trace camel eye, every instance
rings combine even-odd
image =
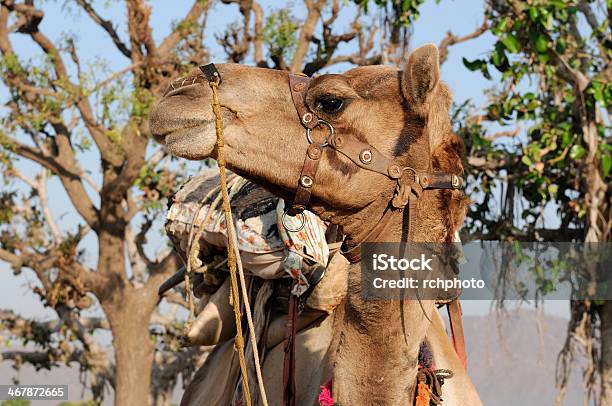
[[[317,99],[316,104],[317,109],[322,110],[327,113],[336,113],[342,108],[344,103],[343,100],[336,97],[330,96],[324,96]]]

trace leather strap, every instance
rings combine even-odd
[[[312,130],[314,128],[318,125],[318,120],[315,116],[305,104],[305,96],[308,85],[311,79],[304,75],[295,74],[289,73],[289,83],[292,99],[299,116],[302,125]]]
[[[322,152],[322,146],[314,143],[308,147],[307,152],[301,172],[293,202],[292,203],[290,209],[287,210],[287,214],[292,216],[301,213],[305,210],[306,205],[309,201],[316,177]]]
[[[356,263],[361,261],[361,242],[365,241],[374,240],[384,232],[389,224],[390,223],[392,210],[390,206],[388,206],[380,220],[376,224],[364,238],[359,241],[352,241],[345,239],[341,245],[340,252],[350,263]]]
[[[354,136],[347,134],[336,134],[330,141],[330,145],[333,149],[349,158],[352,162],[363,169],[373,171],[395,179],[401,177],[401,171],[399,166],[394,164],[392,160],[388,158],[372,146],[355,138]]]
[[[289,302],[289,307],[287,317],[287,324],[284,361],[283,368],[283,406],[296,406],[296,394],[295,371],[296,366],[295,351],[296,327],[298,312],[298,297],[290,293]],[[292,288],[294,283],[293,281]]]
[[[467,357],[464,333],[462,322],[462,311],[459,299],[456,299],[447,304],[447,310],[448,314],[452,340],[455,351],[466,370],[467,370]]]
[[[454,174],[449,173],[437,172],[417,172],[418,180],[423,189],[462,189],[464,186],[464,182],[462,177]]]
[[[409,214],[409,220],[408,239],[409,243],[414,241],[414,236],[418,214],[417,212],[418,208],[418,198],[415,194],[411,194],[408,205]]]
[[[359,167],[382,174],[393,179],[398,179],[402,177],[407,170],[415,180],[423,189],[463,189],[463,177],[453,174],[440,172],[418,171],[411,168],[403,168],[399,165],[372,146],[359,140],[351,135],[336,134],[330,141],[330,146],[335,150],[343,154]]]

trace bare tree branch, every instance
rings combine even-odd
[[[183,295],[178,292],[174,291],[173,292],[169,292],[165,294],[164,293],[163,299],[165,299],[168,303],[175,304],[176,304],[185,308],[188,308],[188,304]]]
[[[309,76],[328,65],[330,61],[337,49],[340,43],[345,42],[350,42],[361,34],[362,27],[359,23],[359,13],[352,25],[352,30],[343,34],[337,35],[333,34],[332,27],[338,16],[340,9],[339,1],[334,0],[332,7],[332,13],[328,19],[323,20],[323,24],[322,41],[313,36],[311,41],[317,44],[317,49],[315,58],[311,62],[307,62],[302,72]],[[364,54],[361,48],[358,53],[360,57]]]
[[[182,264],[182,262],[178,255],[172,250],[166,257],[159,262],[153,265],[149,269],[150,276],[145,285],[145,289],[156,291],[165,280],[176,272]]]
[[[28,185],[33,189],[37,189],[38,185],[35,181],[29,178],[16,168],[12,168],[10,171],[10,174],[16,177],[21,180]]]
[[[212,3],[211,1],[196,0],[187,14],[176,27],[174,31],[165,38],[160,45],[158,51],[161,56],[165,57],[171,49],[175,47],[176,45],[184,35],[185,30],[189,30],[191,26],[195,26],[201,15],[207,11]]]
[[[507,169],[515,167],[519,162],[519,158],[506,155],[498,159],[493,159],[482,157],[473,156],[469,156],[467,159],[468,164],[473,167],[479,169],[499,170],[503,169]]]
[[[96,84],[90,91],[92,93],[106,86],[125,74],[134,70],[142,66],[143,62],[134,63],[116,72],[112,73],[109,77],[102,81]]]
[[[255,1],[253,1],[252,6],[253,11],[255,16],[254,27],[254,34],[253,38],[254,48],[254,56],[255,62],[257,66],[265,66],[265,58],[263,52],[263,36],[262,32],[263,26],[263,10],[261,6]]]
[[[23,260],[21,256],[17,255],[6,250],[0,247],[0,260],[1,260],[10,264],[16,274],[20,271],[23,265]]]
[[[53,239],[54,243],[59,244],[61,241],[61,233],[57,224],[54,217],[51,212],[48,201],[47,182],[47,170],[43,168],[38,176],[37,186],[35,189],[37,192],[46,222],[51,232]]]
[[[66,68],[59,51],[47,37],[38,30],[38,25],[30,27],[28,31],[20,31],[29,35],[49,57],[53,64],[57,79],[55,84],[68,92],[74,99],[88,130],[91,134],[100,151],[103,159],[115,165],[120,165],[122,160],[117,148],[108,138],[103,127],[98,124],[94,118],[91,106],[88,99],[82,96],[81,89],[70,81],[67,72]],[[9,8],[3,5],[0,17],[0,50],[5,57],[14,55],[8,36],[8,30],[6,26],[8,19]],[[20,3],[19,7],[15,6],[15,10],[23,16],[29,15],[38,11],[32,6]]]
[[[125,238],[127,251],[134,282],[137,285],[142,285],[145,280],[145,273],[147,269],[147,264],[148,258],[143,258],[142,255],[144,252],[138,248],[137,238],[139,238],[134,232],[132,227],[128,224],[125,231]]]
[[[465,42],[478,37],[488,30],[489,26],[486,20],[482,25],[473,32],[462,37],[455,36],[451,31],[448,31],[444,39],[443,39],[438,47],[439,49],[439,62],[441,66],[448,58],[449,47],[458,44]]]
[[[128,29],[132,51],[131,56],[133,63],[141,62],[145,59],[145,55],[144,51],[146,50],[148,56],[152,56],[156,53],[156,49],[152,34],[151,28],[149,24],[150,11],[150,5],[141,0],[127,0],[128,16]]]
[[[316,25],[320,18],[323,5],[324,5],[324,0],[305,0],[305,2],[308,12],[299,35],[298,42],[294,56],[290,66],[290,71],[296,73],[301,72],[304,61],[307,54]]]
[[[93,8],[90,3],[85,0],[77,0],[77,3],[85,10],[92,20],[107,32],[111,38],[113,42],[121,53],[128,58],[131,58],[131,52],[127,46],[121,40],[118,35],[110,20],[106,20],[100,17],[100,16]]]

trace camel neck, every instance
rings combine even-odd
[[[360,217],[364,219],[361,223],[357,225],[351,224],[342,248],[343,254],[352,264],[361,261],[361,251],[360,247],[362,242],[397,242],[408,241],[408,229],[409,223],[407,217],[408,212],[407,209],[400,210],[394,209],[388,205],[382,211],[378,210],[374,213],[363,213]],[[364,230],[356,233],[351,233],[352,229]]]

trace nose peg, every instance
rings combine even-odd
[[[222,82],[222,78],[214,63],[210,63],[210,64],[200,66],[200,69],[205,77],[208,81],[209,82],[214,82],[218,84],[219,86]]]

